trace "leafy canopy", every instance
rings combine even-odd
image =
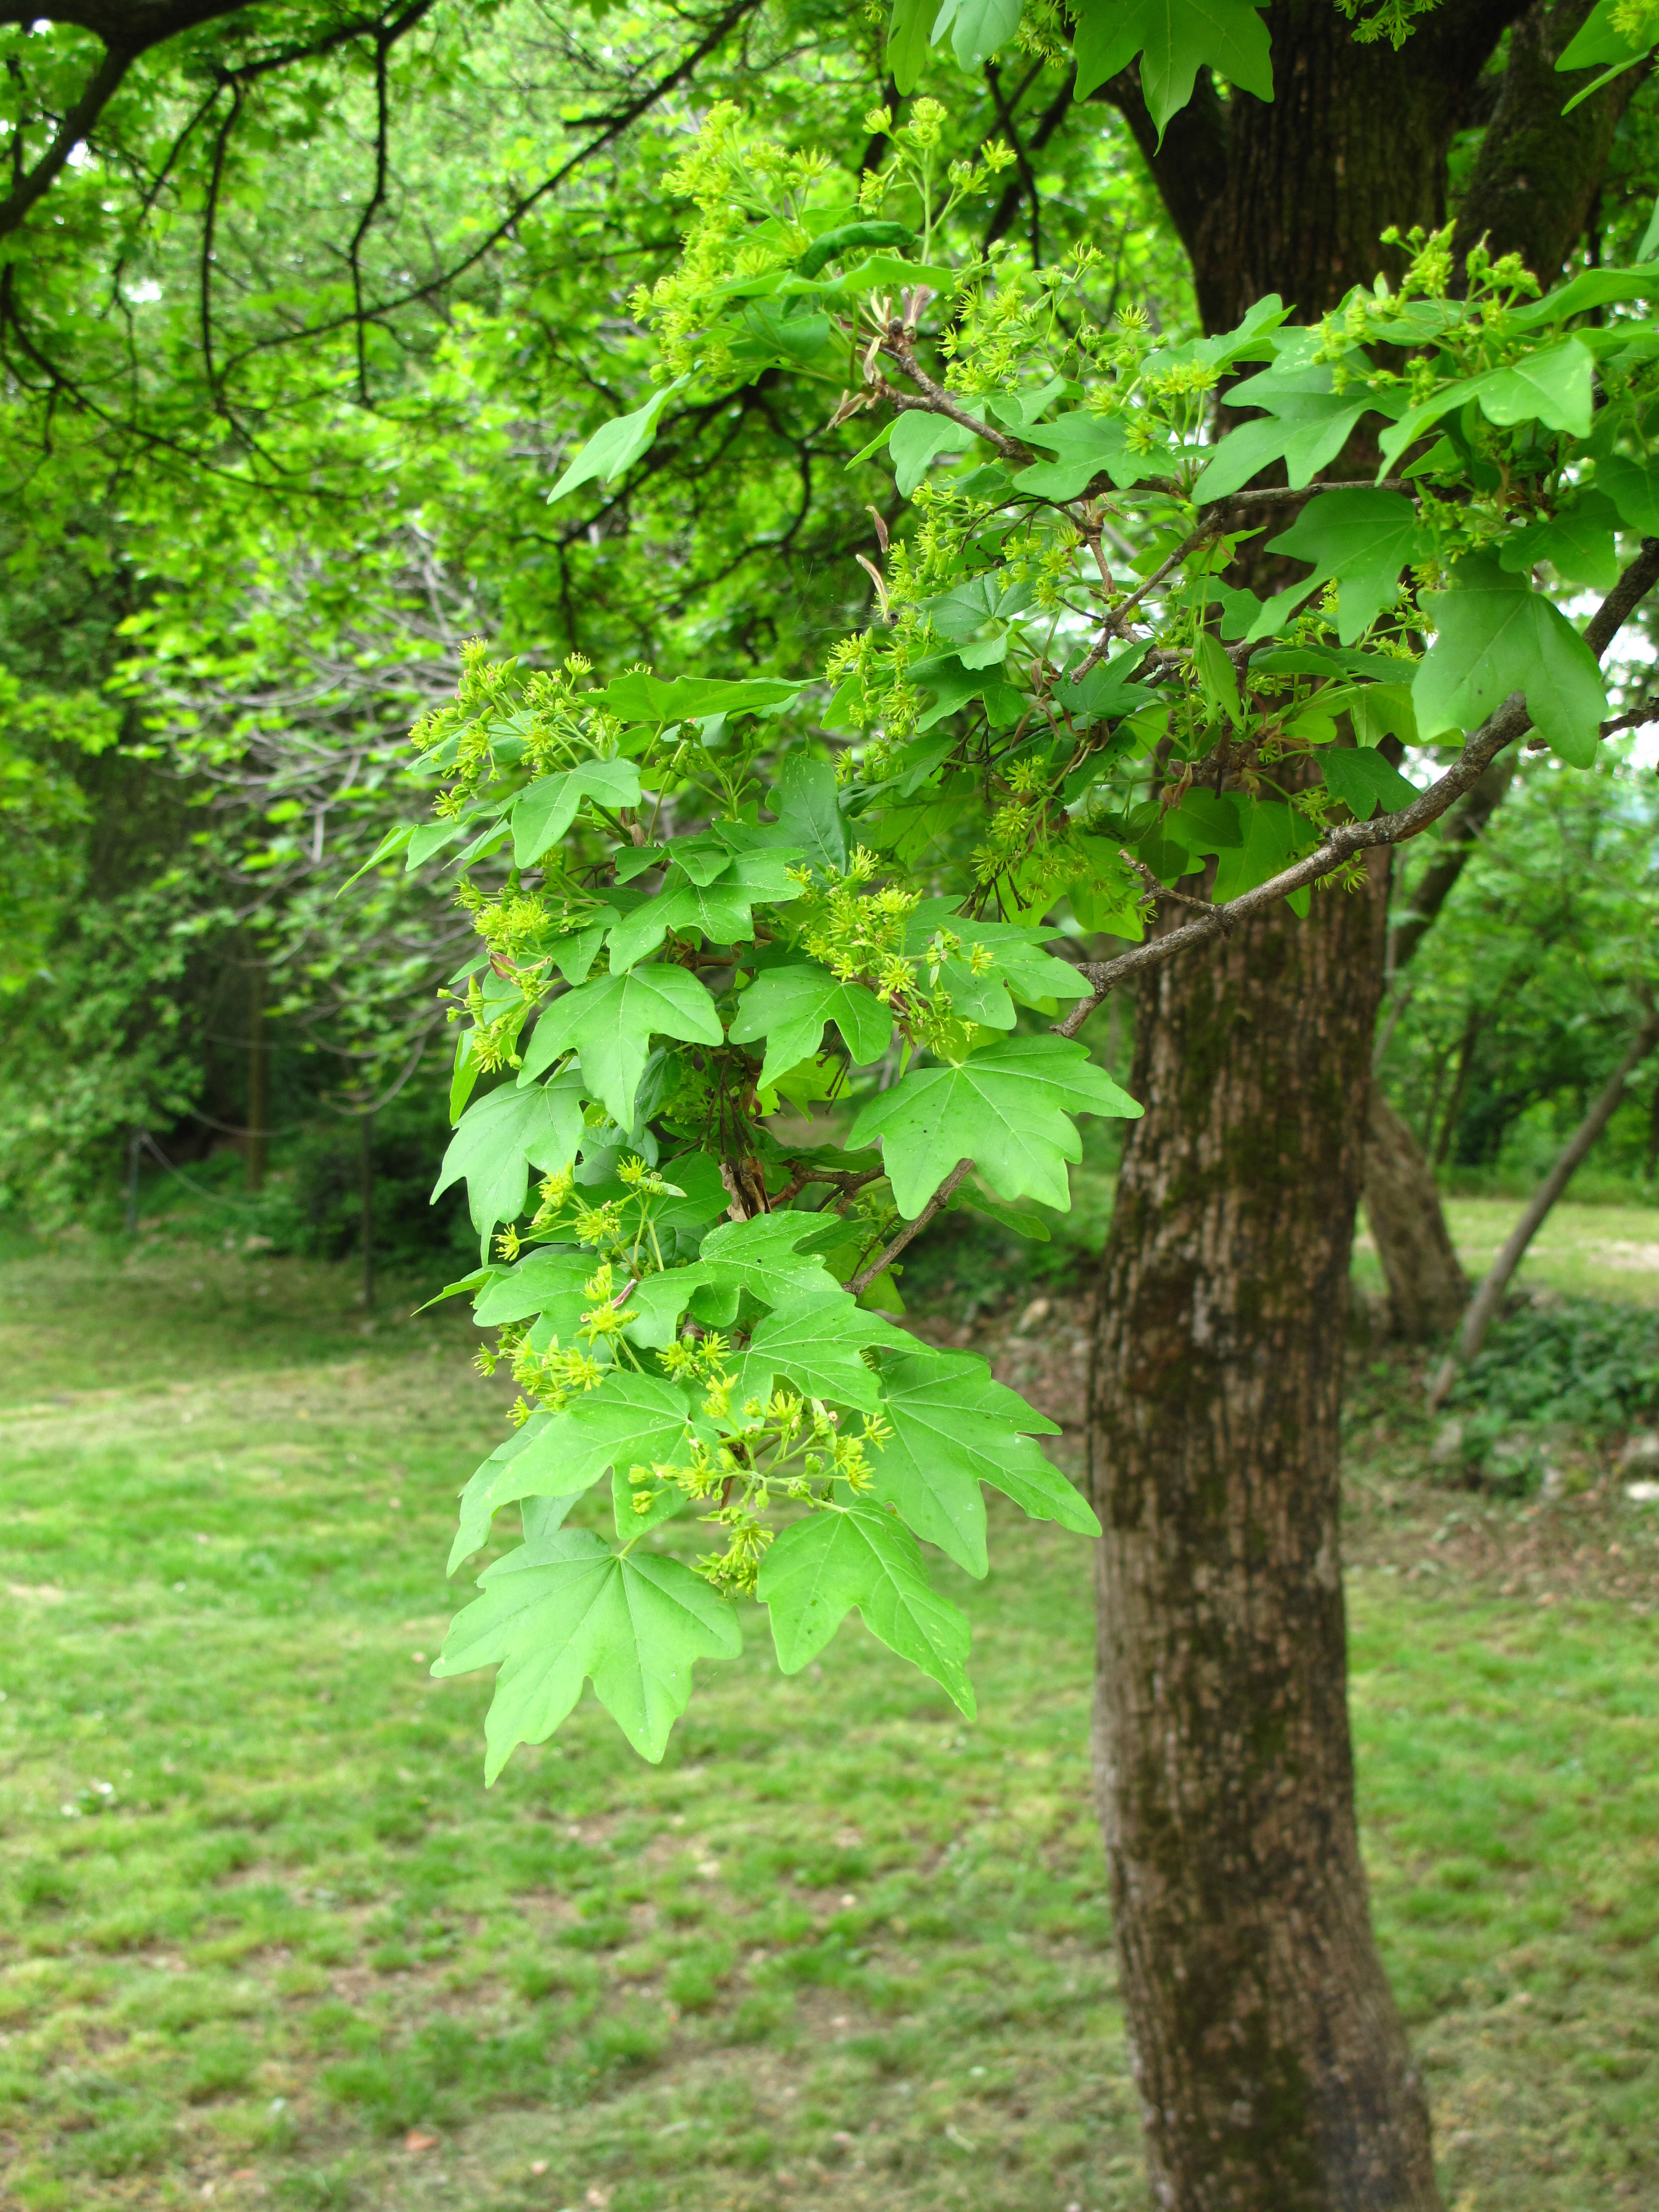
[[[1000,252],[946,266],[939,243],[948,209],[995,184],[1002,153],[938,173],[942,110],[922,99],[904,124],[872,113],[890,158],[858,179],[712,114],[676,180],[695,208],[680,264],[634,301],[659,344],[659,381],[712,407],[763,370],[820,385],[837,421],[868,416],[876,433],[853,467],[893,474],[907,516],[873,564],[872,619],[835,645],[816,684],[628,671],[599,687],[580,655],[530,675],[471,652],[457,697],[416,731],[420,764],[464,846],[460,893],[484,950],[453,984],[459,1125],[453,1159],[499,1259],[473,1285],[520,1389],[517,1431],[468,1485],[457,1558],[478,1547],[499,1505],[527,1500],[526,1545],[492,1568],[446,1648],[445,1669],[499,1662],[490,1759],[557,1725],[586,1678],[652,1757],[737,1595],[759,1599],[787,1668],[821,1652],[848,1611],[970,1711],[966,1622],[929,1584],[924,1546],[985,1572],[984,1484],[1082,1534],[1095,1518],[1034,1441],[1047,1425],[972,1358],[928,1352],[896,1326],[905,1247],[947,1205],[1065,1206],[1079,1115],[1138,1113],[1077,1035],[1119,978],[1167,957],[1183,932],[1146,934],[1147,907],[1177,885],[1197,936],[1268,900],[1342,895],[1365,847],[1413,836],[1528,726],[1569,763],[1592,757],[1607,709],[1596,651],[1547,594],[1540,565],[1640,532],[1650,507],[1643,458],[1659,408],[1644,272],[1595,270],[1545,299],[1517,265],[1474,254],[1455,299],[1446,235],[1415,235],[1402,289],[1357,294],[1312,329],[1264,300],[1234,331],[1179,342],[1130,308],[1106,321],[1091,251],[1035,275]],[[1225,574],[1266,507],[1307,579],[1263,604]],[[1376,485],[1322,485],[1316,470],[1368,418],[1389,455]],[[1214,393],[1243,368],[1233,396],[1262,419],[1214,442]],[[648,465],[648,409],[595,448]],[[558,1526],[607,1474],[606,1534]],[[1000,18],[958,8],[953,33],[977,53]],[[1256,495],[1247,475],[1283,459],[1294,488]],[[689,1512],[713,1534],[694,1566],[680,1556]]]

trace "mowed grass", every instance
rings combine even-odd
[[[1567,1200],[1553,1208],[1524,1258],[1516,1280],[1518,1289],[1550,1289],[1566,1294],[1659,1307],[1659,1207],[1578,1204]],[[1464,1267],[1475,1280],[1485,1273],[1525,1209],[1519,1198],[1446,1198],[1443,1204],[1448,1226]],[[1355,1256],[1355,1278],[1373,1292],[1383,1288],[1382,1271],[1363,1219]]]
[[[455,1486],[500,1437],[501,1395],[472,1376],[461,1316],[362,1320],[348,1272],[152,1247],[125,1261],[60,1253],[0,1265],[0,1474],[7,1510],[0,1717],[0,2176],[18,2207],[556,2208],[1109,2212],[1147,2203],[1086,1760],[1091,1638],[1087,1546],[1000,1513],[986,1583],[937,1571],[975,1619],[975,1725],[851,1624],[807,1674],[781,1678],[756,1619],[742,1660],[709,1668],[660,1768],[643,1767],[590,1700],[556,1738],[481,1789],[482,1678],[434,1684],[426,1668],[466,1583],[442,1580]],[[1548,1608],[1420,1584],[1375,1567],[1353,1577],[1354,1709],[1381,1940],[1435,2096],[1449,2197],[1461,2212],[1567,2212],[1659,2199],[1659,1626],[1642,1611],[1593,1598]]]

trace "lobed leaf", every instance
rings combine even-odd
[[[481,1596],[456,1617],[432,1674],[444,1678],[496,1662],[500,1668],[486,1723],[486,1782],[493,1782],[517,1743],[545,1741],[573,1709],[586,1679],[637,1752],[654,1764],[663,1754],[672,1724],[690,1700],[696,1658],[738,1656],[742,1636],[732,1608],[678,1560],[647,1554],[614,1553],[592,1532],[560,1530],[522,1547],[484,1571]]]
[[[1560,757],[1576,767],[1588,767],[1596,757],[1601,721],[1608,714],[1606,693],[1595,656],[1565,617],[1522,577],[1510,575],[1490,555],[1469,555],[1457,564],[1449,590],[1422,597],[1437,625],[1435,640],[1413,678],[1412,698],[1423,731],[1474,730],[1513,692],[1522,693],[1534,725]]]
[[[584,1125],[580,1080],[562,1076],[547,1084],[529,1087],[501,1086],[465,1108],[447,1148],[432,1194],[433,1201],[457,1181],[465,1179],[473,1225],[486,1237],[498,1222],[514,1220],[525,1207],[531,1165],[556,1173],[574,1160]]]
[[[910,1529],[976,1577],[988,1572],[985,1508],[981,1484],[1000,1490],[1034,1517],[1054,1520],[1079,1533],[1097,1536],[1100,1525],[1084,1498],[1044,1457],[1032,1436],[1058,1432],[1055,1425],[993,1378],[985,1362],[976,1357],[914,1346],[905,1353],[881,1355],[882,1413],[894,1433],[873,1459],[876,1498],[895,1506]]]
[[[928,1585],[916,1540],[890,1511],[878,1505],[855,1504],[812,1515],[784,1531],[766,1555],[760,1571],[757,1595],[767,1606],[780,1665],[786,1674],[798,1672],[823,1649],[849,1610],[857,1607],[866,1627],[890,1649],[939,1682],[970,1718],[976,1708],[964,1668],[971,1636],[966,1615]]]
[[[579,1056],[584,1083],[623,1131],[633,1128],[635,1100],[652,1035],[662,1034],[684,1041],[719,1045],[723,1035],[712,999],[702,983],[685,969],[663,963],[597,978],[552,1002],[540,1013],[519,1080],[524,1085],[573,1048]]]
[[[727,1033],[732,1042],[750,1042],[765,1036],[767,1049],[758,1082],[762,1088],[818,1050],[827,1024],[836,1024],[854,1066],[868,1065],[887,1051],[892,1031],[892,1016],[862,984],[841,982],[826,969],[814,964],[763,970],[743,993]]]
[[[691,1403],[684,1391],[663,1378],[616,1367],[598,1389],[577,1398],[559,1413],[537,1414],[483,1462],[462,1491],[459,1522],[447,1571],[453,1575],[459,1563],[487,1540],[494,1514],[501,1506],[532,1496],[572,1498],[586,1490],[613,1465],[626,1474],[633,1466],[676,1461],[683,1454],[687,1430],[695,1425]]]
[[[970,1158],[995,1194],[1006,1200],[1030,1195],[1065,1212],[1071,1203],[1065,1164],[1081,1159],[1081,1145],[1067,1110],[1138,1118],[1143,1109],[1090,1060],[1085,1048],[1070,1039],[1041,1036],[1010,1038],[972,1055],[963,1064],[911,1070],[898,1085],[864,1106],[849,1135],[854,1147],[879,1138],[896,1206],[906,1218],[914,1218],[957,1162]]]

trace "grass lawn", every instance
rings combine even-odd
[[[1519,1289],[1548,1288],[1571,1295],[1659,1306],[1659,1208],[1563,1203],[1553,1209],[1524,1258],[1516,1282]],[[1443,1209],[1457,1251],[1473,1279],[1485,1273],[1524,1209],[1521,1198],[1446,1198]],[[1356,1253],[1355,1276],[1373,1291],[1382,1289],[1382,1274],[1362,1220]]]
[[[1111,2212],[1147,2203],[1085,1762],[1091,1644],[1087,1546],[1003,1514],[984,1585],[936,1569],[974,1616],[978,1726],[850,1624],[806,1675],[781,1679],[762,1635],[704,1681],[660,1768],[641,1766],[590,1698],[556,1739],[481,1790],[483,1679],[428,1679],[455,1592],[441,1578],[456,1486],[499,1437],[500,1396],[470,1372],[471,1334],[454,1311],[364,1323],[345,1271],[151,1245],[125,1261],[76,1249],[0,1265],[0,1470],[7,1510],[0,1717],[0,2190],[19,2208],[224,2206],[872,2211]],[[1381,1376],[1364,1401],[1352,1540],[1353,1696],[1368,1850],[1382,1942],[1435,2099],[1449,2203],[1459,2212],[1574,2212],[1659,2202],[1659,1651],[1653,1510],[1620,1498],[1504,1506],[1430,1490]]]

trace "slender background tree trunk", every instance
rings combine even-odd
[[[1616,1069],[1558,1157],[1497,1256],[1472,1302],[1459,1336],[1455,1357],[1449,1354],[1435,1376],[1429,1395],[1431,1407],[1442,1404],[1455,1376],[1458,1363],[1472,1360],[1480,1349],[1515,1273],[1536,1233],[1602,1133],[1621,1102],[1629,1078],[1659,1043],[1659,1016],[1650,1006]]]
[[[256,960],[248,969],[248,1040],[247,1127],[245,1145],[246,1182],[249,1192],[258,1194],[264,1188],[269,1155],[270,1100],[269,1045],[265,1028],[265,969],[263,961]]]
[[[1469,1296],[1469,1285],[1451,1242],[1432,1169],[1410,1129],[1374,1085],[1364,1158],[1363,1192],[1366,1214],[1387,1284],[1391,1333],[1411,1342],[1443,1339],[1456,1326]],[[1374,1058],[1374,1070],[1383,1065],[1389,1037],[1409,991],[1411,964],[1514,779],[1513,757],[1500,757],[1445,823],[1433,856],[1414,884],[1407,903],[1389,925],[1387,968],[1394,995]]]
[[[1433,1173],[1409,1129],[1374,1082],[1370,1099],[1364,1154],[1363,1186],[1366,1215],[1387,1284],[1389,1333],[1413,1343],[1443,1338],[1457,1323],[1468,1297],[1468,1282],[1451,1243]]]

